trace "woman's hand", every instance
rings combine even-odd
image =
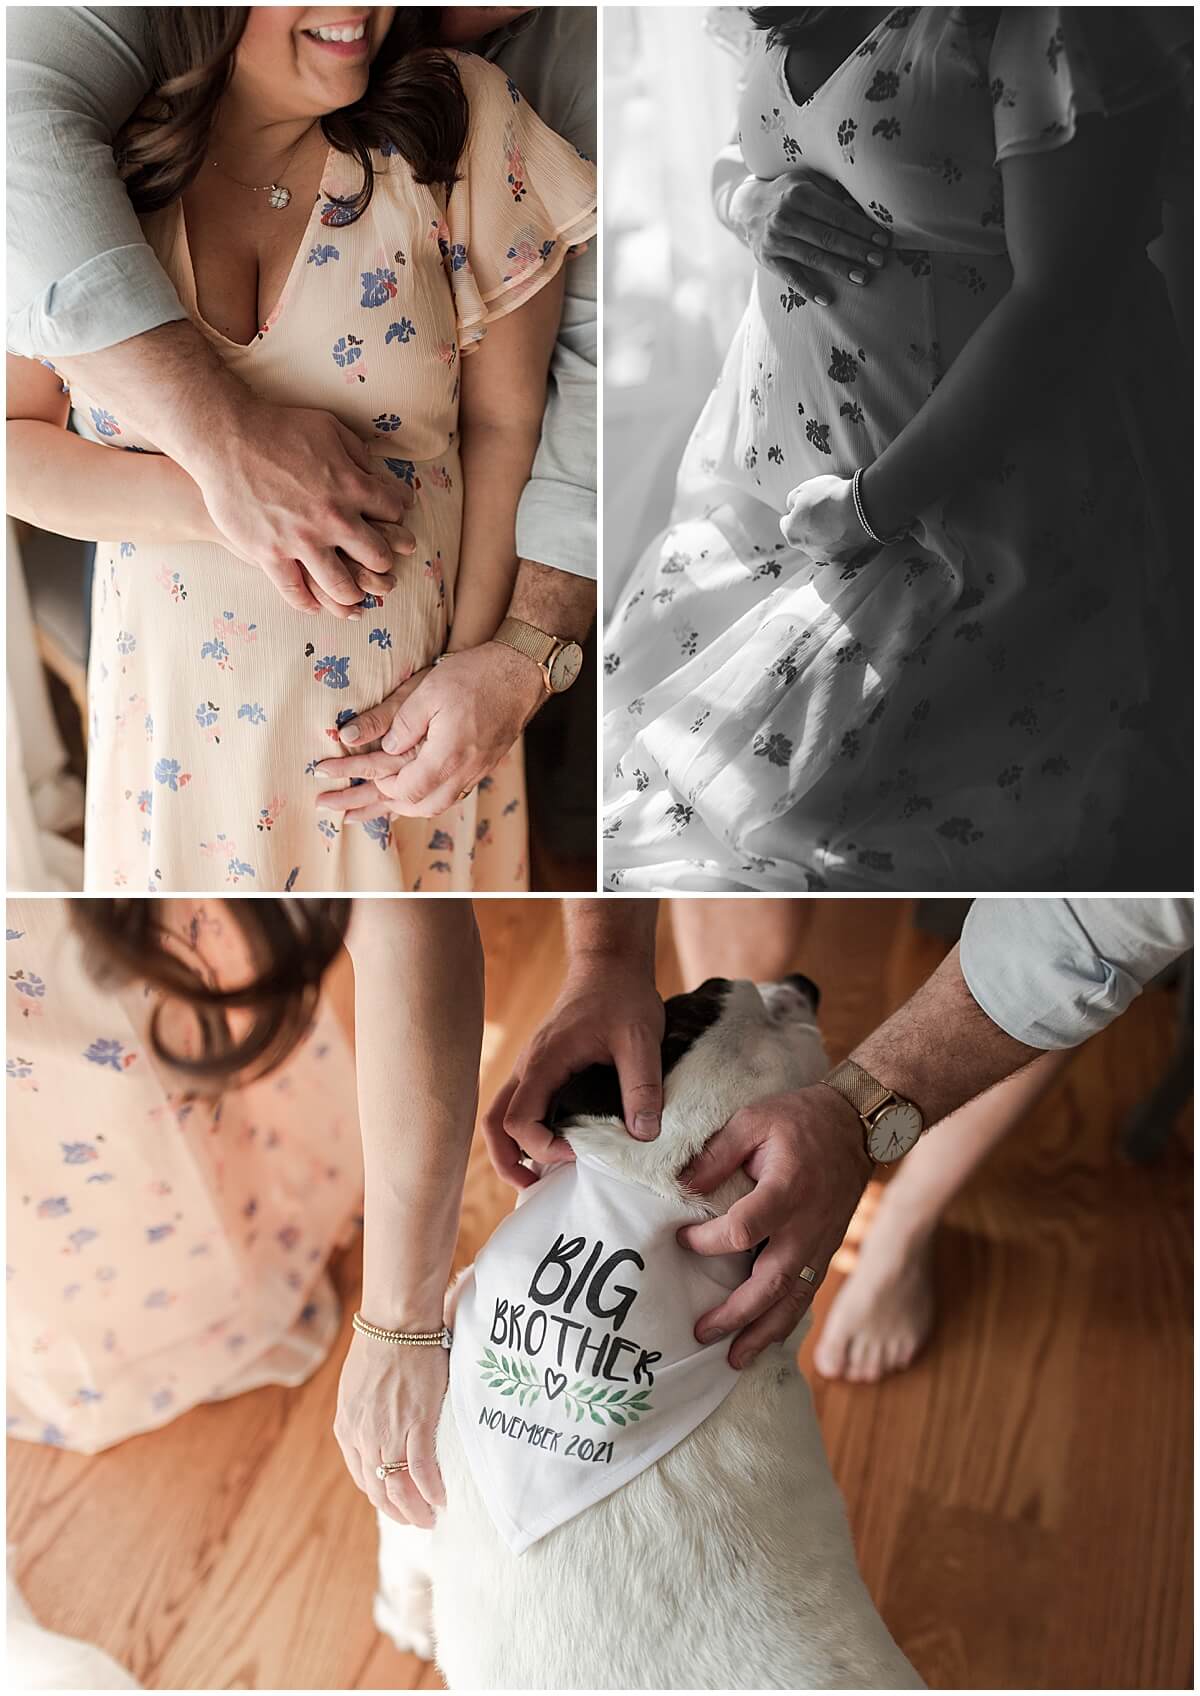
[[[759,263],[789,284],[801,297],[823,307],[831,304],[834,292],[826,279],[841,276],[857,287],[867,286],[874,272],[884,265],[890,239],[837,184],[813,172],[796,170],[768,180],[749,175],[730,195],[727,211],[729,221]]]
[[[546,697],[539,668],[503,644],[489,642],[451,654],[398,688],[375,708],[360,714],[342,729],[341,740],[357,748],[382,737],[382,749],[322,760],[316,768],[322,777],[345,782],[360,780],[358,788],[322,791],[315,804],[344,812],[347,818],[376,817],[381,813],[409,817],[435,817],[445,812],[494,770]]]
[[[334,1433],[354,1482],[380,1511],[397,1521],[429,1528],[434,1524],[434,1510],[446,1502],[436,1456],[436,1431],[448,1382],[448,1352],[442,1348],[397,1345],[378,1341],[355,1331],[340,1379]],[[384,1462],[405,1461],[408,1472],[395,1472],[380,1480],[375,1469]]]
[[[878,550],[878,545],[864,530],[855,510],[851,480],[831,474],[823,474],[806,480],[788,494],[788,511],[780,521],[780,531],[787,542],[819,562],[841,562],[869,556]]]

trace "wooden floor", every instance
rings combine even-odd
[[[846,1495],[864,1576],[894,1634],[933,1687],[1190,1687],[1191,1130],[1187,1126],[1153,1171],[1132,1170],[1113,1151],[1115,1128],[1164,1067],[1172,1042],[1172,998],[1153,991],[1074,1061],[1061,1083],[955,1206],[937,1256],[942,1318],[935,1343],[909,1374],[878,1387],[816,1384],[817,1403],[835,1471]],[[372,1628],[373,1514],[348,1480],[330,1432],[341,1350],[300,1390],[269,1389],[190,1413],[165,1429],[93,1458],[9,1443],[9,1540],[18,1546],[17,1574],[34,1609],[49,1626],[97,1641],[148,1685],[161,1688],[436,1688],[433,1670],[394,1651]],[[836,1058],[909,992],[939,959],[944,945],[914,934],[905,902],[809,901],[798,965],[822,985],[828,1046]],[[505,1077],[516,1051],[553,997],[561,960],[555,904],[480,903],[490,971],[483,1097]],[[466,1261],[509,1202],[478,1148],[472,1159],[459,1253]],[[665,941],[659,966],[663,990],[679,988]],[[338,1270],[349,1303],[356,1293],[353,1257]]]

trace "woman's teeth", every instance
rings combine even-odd
[[[303,32],[316,39],[328,42],[350,42],[362,39],[365,34],[365,21],[350,25],[317,28]]]

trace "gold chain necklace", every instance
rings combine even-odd
[[[281,182],[276,181],[263,185],[254,185],[243,182],[222,169],[217,160],[210,160],[211,167],[228,181],[251,192],[266,194],[269,207],[278,210],[285,209],[290,203],[292,196],[291,190]],[[311,125],[302,133],[286,157],[281,174],[286,174],[300,147],[315,126]]]

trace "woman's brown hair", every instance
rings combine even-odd
[[[158,210],[180,198],[205,164],[219,103],[228,85],[250,8],[170,6],[146,7],[152,92],[118,134],[114,151],[132,203],[139,214]],[[451,185],[455,180],[468,129],[468,104],[455,63],[435,45],[440,7],[400,7],[371,65],[368,86],[361,100],[319,120],[330,147],[358,160],[364,181],[357,193],[338,202],[338,223],[350,223],[365,211],[373,196],[375,177],[371,149],[397,152],[407,161],[417,182]]]
[[[166,922],[167,904],[146,898],[82,899],[70,904],[74,924],[85,945],[85,967],[98,983],[122,984],[140,980],[161,993],[148,1032],[156,1056],[192,1079],[202,1092],[262,1077],[283,1062],[307,1033],[315,1016],[324,975],[341,948],[352,908],[348,900],[291,898],[239,899],[223,903],[225,913],[237,924],[250,961],[250,975],[232,988],[215,984],[200,962],[195,936],[173,934]],[[168,1046],[161,1031],[164,1014],[181,1007],[193,1016],[200,1039],[199,1054],[186,1054]],[[238,1033],[232,1028],[230,1014],[237,1015]]]

